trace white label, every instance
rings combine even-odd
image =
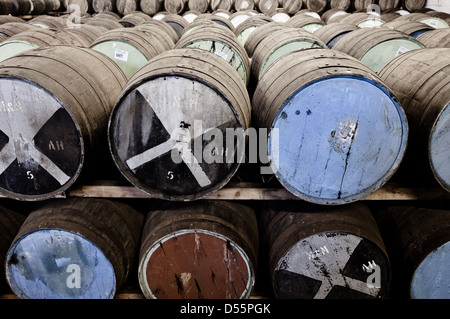
[[[400,47],[397,52],[396,55],[397,56],[398,56],[409,51],[409,49],[402,47]]]
[[[217,49],[216,49],[214,53],[224,59],[227,60],[228,56],[229,55],[225,53]]]
[[[128,52],[120,49],[118,49],[116,47],[115,51],[114,58],[122,61],[127,62],[128,58]]]
[[[438,23],[438,21],[436,20],[430,20],[429,23],[429,25],[435,28],[437,27]]]

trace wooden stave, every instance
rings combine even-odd
[[[114,133],[113,129],[116,118],[116,114],[126,96],[141,84],[152,79],[167,76],[179,76],[198,81],[209,86],[220,93],[231,107],[244,131],[249,127],[250,121],[251,105],[246,88],[239,76],[232,66],[227,63],[224,63],[223,59],[207,51],[199,49],[179,49],[175,48],[159,55],[152,59],[129,79],[128,83],[112,112],[108,126],[108,139],[111,155],[116,165],[125,177],[133,184],[145,192],[153,194],[159,198],[174,201],[188,201],[200,199],[221,188],[229,181],[236,171],[239,166],[239,160],[219,183],[199,192],[195,194],[179,195],[174,195],[163,193],[155,189],[149,189],[148,186],[142,184],[136,177],[129,173],[126,165],[122,163],[116,152],[114,144]],[[209,67],[205,61],[214,62]]]
[[[434,28],[423,23],[410,21],[397,20],[393,20],[395,21],[388,22],[382,25],[382,27],[390,28],[391,29],[402,32],[408,35],[412,35],[414,33],[418,31],[422,31],[423,30],[427,32],[427,30],[434,30]],[[424,44],[426,44],[422,41],[418,39],[418,41]]]
[[[187,6],[189,10],[198,11],[196,12],[205,13],[207,12],[209,8],[210,2],[209,0],[188,0],[187,2]]]
[[[230,30],[220,25],[216,24],[210,24],[212,25],[196,28],[190,32],[186,35],[181,37],[174,48],[182,48],[190,43],[204,39],[211,39],[215,41],[219,41],[225,43],[230,47],[237,53],[244,64],[246,75],[246,80],[244,80],[245,85],[247,85],[249,80],[251,71],[251,67],[248,55],[244,48],[237,39],[234,33]]]
[[[290,0],[283,0],[281,3],[282,6],[288,14],[292,14],[291,15],[296,13],[300,10],[302,9],[303,5],[302,1]]]
[[[124,285],[134,266],[139,248],[139,241],[144,219],[144,215],[137,211],[129,205],[118,201],[104,199],[68,198],[63,201],[57,200],[50,200],[32,210],[21,226],[12,242],[7,255],[7,267],[10,267],[12,253],[15,246],[19,243],[21,239],[32,233],[52,229],[67,231],[81,237],[90,242],[100,250],[110,262],[114,270],[116,282],[116,292]],[[27,298],[24,292],[16,290],[16,286],[8,275],[8,283],[19,298]]]
[[[98,155],[104,137],[102,132],[106,131],[107,121],[116,99],[125,85],[126,79],[123,73],[111,60],[107,59],[101,54],[88,49],[64,46],[51,46],[22,53],[18,56],[5,60],[0,69],[1,78],[21,79],[42,88],[46,92],[53,96],[62,104],[73,119],[80,135],[82,152],[77,172],[60,188],[45,194],[33,195],[15,194],[3,189],[0,189],[5,196],[20,200],[34,201],[51,198],[67,189],[77,180],[83,167],[87,170],[91,169],[94,163],[93,159]],[[71,85],[64,83],[71,82],[75,78],[82,79],[82,75],[85,82],[89,81],[90,91],[86,88],[85,95],[76,98],[70,90]],[[103,70],[104,75],[92,69],[83,67],[89,62],[100,66]],[[84,62],[74,58],[72,63],[67,62],[67,55],[75,57],[83,56]],[[92,108],[92,101],[97,101],[98,108]],[[24,63],[30,67],[23,67],[23,63],[30,60],[34,62]],[[55,68],[51,76],[46,72]],[[60,75],[61,69],[65,69],[65,73]],[[104,80],[105,75],[110,81]],[[72,74],[73,78],[66,76]]]
[[[330,8],[335,9],[333,8],[339,9],[345,11],[346,11],[349,9],[350,9],[352,2],[351,0],[331,0],[330,3]]]
[[[143,24],[137,26],[137,27],[142,26],[153,26],[161,29],[169,35],[172,40],[174,44],[179,40],[179,37],[175,30],[166,23],[162,21],[153,19],[152,20],[144,22]]]
[[[18,22],[8,22],[10,23],[1,24],[0,27],[0,34],[2,34],[9,38],[10,37],[21,32],[36,28],[37,27],[29,24]]]
[[[358,27],[352,24],[343,23],[339,22],[334,22],[336,23],[330,23],[319,29],[314,34],[326,44],[329,45],[330,42],[337,37],[351,31],[358,30]]]
[[[417,40],[424,44],[427,48],[450,48],[449,31],[448,27],[443,29],[436,29],[438,30],[429,29],[432,31],[428,31],[422,34],[417,37]]]
[[[306,7],[310,10],[314,12],[320,13],[325,11],[328,5],[328,4],[327,0],[306,0]]]
[[[2,204],[0,207],[0,231],[2,235],[0,238],[0,289],[2,290],[7,287],[7,284],[5,276],[5,259],[8,250],[14,238],[17,234],[21,226],[25,220],[26,216]]]
[[[406,171],[415,168],[419,179],[427,181],[431,178],[438,182],[444,189],[449,190],[448,181],[441,180],[436,174],[435,168],[431,164],[429,145],[435,123],[450,100],[445,88],[450,86],[447,75],[450,68],[446,54],[449,48],[426,48],[428,49],[409,51],[406,56],[399,56],[388,63],[379,73],[380,78],[388,84],[399,100],[406,113],[410,127],[410,145],[404,167]],[[395,70],[411,70],[407,77],[403,77],[399,83],[395,83],[394,78],[398,78]],[[428,55],[433,56],[430,61]]]
[[[343,206],[334,207],[314,206],[310,204],[296,205],[289,203],[274,202],[262,209],[259,219],[261,243],[267,249],[264,256],[268,269],[268,275],[272,279],[271,284],[275,297],[279,299],[275,277],[277,266],[284,256],[295,244],[312,236],[326,234],[333,234],[337,233],[355,235],[373,244],[372,248],[376,248],[384,258],[386,269],[382,269],[388,273],[381,285],[383,292],[376,298],[385,298],[390,291],[391,271],[391,261],[384,240],[377,223],[368,207],[364,204],[354,203]],[[342,296],[338,298],[353,298],[350,296]],[[359,296],[355,298],[363,298]]]
[[[326,49],[326,45],[317,37],[307,31],[293,27],[293,28],[284,29],[276,31],[265,37],[256,48],[252,57],[252,73],[254,78],[259,80],[262,75],[262,67],[265,62],[273,51],[274,51],[285,44],[295,41],[303,41],[312,43],[312,45],[316,45]]]
[[[277,30],[288,28],[285,24],[277,22],[271,22],[257,28],[249,37],[246,42],[244,46],[245,49],[247,53],[250,58],[252,57],[256,48],[261,41],[269,34]]]
[[[174,14],[180,14],[184,12],[186,10],[187,0],[165,0],[164,3],[164,7],[167,12]]]
[[[426,4],[426,0],[402,0],[402,7],[406,10],[410,11],[410,12],[424,8]]]
[[[151,247],[158,244],[162,238],[170,234],[182,231],[192,232],[197,230],[209,232],[223,236],[228,239],[242,249],[247,256],[251,271],[254,275],[257,265],[258,248],[259,240],[256,216],[253,210],[249,207],[239,203],[220,201],[201,201],[199,202],[184,204],[164,204],[152,211],[148,213],[143,229],[139,257],[139,266],[138,275],[141,288],[146,298],[155,298],[154,294],[149,292],[143,283],[145,280],[143,277],[145,262],[144,258]],[[250,291],[248,291],[242,298],[250,298]],[[249,278],[249,281],[254,281],[254,278]],[[170,219],[170,223],[166,222]],[[253,289],[253,282],[251,286]]]
[[[140,5],[141,11],[151,16],[155,15],[158,12],[162,10],[164,1],[160,0],[141,0],[140,3]]]
[[[393,269],[393,278],[396,282],[394,293],[401,297],[410,299],[415,297],[411,294],[412,283],[418,269],[428,256],[433,254],[440,247],[448,243],[449,210],[441,208],[436,208],[431,205],[423,204],[400,204],[391,203],[378,208],[374,214],[382,235],[385,240],[388,253],[391,257]],[[440,297],[423,296],[418,299],[444,299],[448,297],[441,295]],[[434,282],[436,286],[441,282]],[[434,273],[438,271],[435,268]]]

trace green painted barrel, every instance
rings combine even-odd
[[[360,30],[356,30],[348,33],[342,37],[333,45],[332,49],[340,51],[350,55],[359,60],[376,72],[380,71],[384,65],[397,56],[408,51],[425,48],[424,45],[412,37],[398,31],[382,28],[365,28]]]
[[[250,65],[249,58],[245,50],[233,32],[225,27],[215,24],[196,28],[187,34],[186,36],[182,36],[174,48],[196,48],[212,52],[226,61],[236,70],[246,85],[248,84],[250,76]]]
[[[111,58],[122,70],[126,75],[129,78],[141,67],[153,57],[167,50],[173,48],[174,44],[171,38],[163,31],[156,28],[148,27],[133,27],[135,28],[114,29],[105,33],[94,41],[91,46],[91,49],[102,53]]]

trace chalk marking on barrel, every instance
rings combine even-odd
[[[38,111],[33,118],[33,124],[38,123],[44,123],[40,126],[36,125],[26,125],[30,120],[26,114],[18,113],[7,121],[0,121],[0,130],[8,137],[10,141],[0,152],[2,160],[0,162],[0,175],[17,159],[22,160],[17,154],[21,154],[24,150],[28,151],[26,155],[22,155],[26,160],[30,157],[45,170],[49,173],[62,185],[70,179],[61,169],[46,156],[34,147],[33,139],[39,131],[56,112],[58,108],[48,107]],[[19,127],[21,132],[13,132],[12,127]],[[18,135],[18,138],[13,139],[10,137]]]
[[[190,138],[194,140],[212,129],[211,128],[204,131],[193,128],[189,125],[186,125],[186,121],[176,121],[171,118],[167,119],[167,118],[160,108],[152,107],[152,109],[166,131],[171,132],[171,138],[167,141],[159,145],[147,150],[128,159],[126,162],[129,168],[133,170],[140,166],[141,166],[170,151],[174,148],[178,148],[182,160],[187,166],[201,187],[206,187],[212,183],[199,164],[198,160],[194,155],[189,147],[183,146],[177,142],[180,129],[180,123],[183,123],[183,129],[193,129],[194,133]],[[142,96],[144,96],[150,108],[152,103],[148,99],[147,95],[140,92]],[[218,127],[226,123],[227,122],[213,124]]]

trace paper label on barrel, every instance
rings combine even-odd
[[[219,56],[225,60],[229,59],[228,58],[228,54],[217,49],[216,49],[214,53]]]
[[[120,60],[126,62],[128,61],[128,53],[127,51],[116,48],[114,54],[114,58],[118,60]]]
[[[429,21],[429,25],[435,28],[438,26],[438,21],[433,19]]]
[[[404,47],[400,46],[396,54],[396,56],[398,56],[409,51],[410,50]]]
[[[280,298],[284,298],[285,291],[289,291],[291,298],[305,297],[319,299],[330,297],[338,291],[341,295],[345,297],[347,293],[377,297],[383,287],[381,278],[385,271],[385,262],[378,251],[374,249],[362,238],[353,234],[341,233],[325,233],[311,236],[296,243],[280,260],[275,271],[275,281],[276,292]],[[288,288],[294,282],[302,282],[303,286]],[[346,292],[342,295],[344,288]],[[296,290],[295,294],[292,289]]]

